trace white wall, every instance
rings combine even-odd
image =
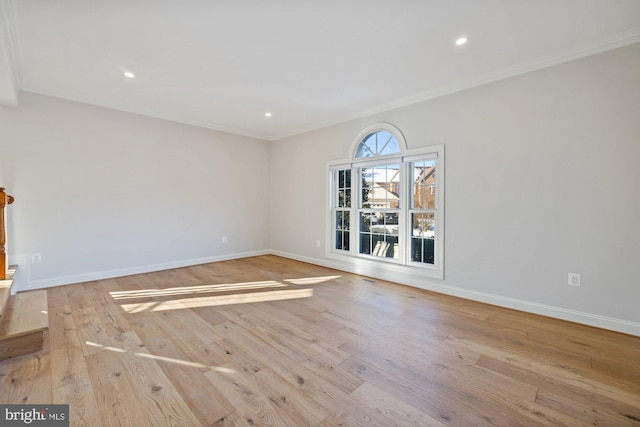
[[[640,335],[640,196],[640,43],[498,82],[274,142],[271,149],[271,248],[280,254],[470,298]],[[325,246],[327,161],[351,157],[349,150],[360,130],[375,122],[390,122],[404,132],[409,148],[444,143],[446,152],[446,208],[445,281],[429,280],[417,274],[391,274],[379,264],[359,267],[352,263],[340,263],[325,257],[324,248],[315,248],[314,241],[320,238]],[[567,272],[582,273],[582,287],[567,286]]]
[[[263,141],[118,111],[22,92],[19,107],[0,107],[0,184],[17,199],[8,209],[8,232],[10,240],[11,262],[18,263],[22,289],[56,285],[204,262],[263,252],[268,248],[268,181],[269,145]],[[34,264],[30,263],[32,253],[41,253],[42,262]],[[222,235],[229,237],[226,246],[221,243]]]

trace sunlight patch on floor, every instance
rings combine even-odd
[[[309,286],[337,279],[342,276],[335,275],[289,279],[285,279],[283,283],[276,280],[204,285],[186,286],[163,288],[138,289],[123,291],[113,291],[109,293],[114,300],[120,302],[123,310],[127,313],[140,313],[148,311],[161,311],[191,308],[262,302],[313,297],[313,289],[301,289],[293,286]]]
[[[133,314],[148,311],[161,311],[190,308],[228,305],[283,300],[289,299],[306,298],[313,296],[313,289],[289,289],[285,290],[281,290],[258,292],[242,293],[186,298],[182,298],[163,301],[153,301],[138,303],[121,304],[122,309],[127,313]]]
[[[89,346],[98,348],[102,348],[106,350],[113,351],[113,352],[126,353],[127,351],[123,349],[109,346],[105,346],[105,345],[89,341],[85,341],[85,343]]]
[[[106,346],[101,344],[89,341],[85,341],[86,344],[92,347],[102,348],[109,351],[120,353],[130,353],[135,356],[177,364],[190,367],[210,369],[219,372],[229,374],[235,374],[238,372],[232,369],[218,366],[210,366],[201,363],[161,356],[148,353],[136,352],[130,352],[124,349],[110,346]]]
[[[158,297],[180,295],[192,295],[202,293],[225,292],[240,291],[253,289],[274,288],[285,287],[288,285],[275,281],[259,281],[257,282],[250,282],[231,284],[224,284],[202,285],[179,287],[175,287],[160,289],[146,289],[126,291],[116,291],[110,292],[111,297],[115,300],[129,299],[151,297]]]

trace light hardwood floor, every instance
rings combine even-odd
[[[264,256],[53,288],[48,291],[50,328],[48,343],[42,352],[0,362],[0,403],[70,403],[71,425],[102,426],[317,426],[516,426],[565,425],[640,426],[640,338],[467,301],[380,281],[371,282],[355,275],[272,256]]]

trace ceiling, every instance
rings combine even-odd
[[[29,91],[269,140],[276,139],[437,96],[632,43],[640,42],[640,1],[636,0],[247,0],[0,0],[0,104],[11,107],[19,103],[19,91]],[[464,35],[469,42],[459,48],[454,41]],[[135,78],[124,77],[125,70],[135,74]]]

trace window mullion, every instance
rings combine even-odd
[[[349,208],[350,212],[350,251],[349,250],[350,255],[357,254],[357,237],[359,233],[359,226],[357,220],[357,209],[359,202],[360,187],[358,183],[359,179],[357,169],[352,166],[350,170],[351,203]]]

